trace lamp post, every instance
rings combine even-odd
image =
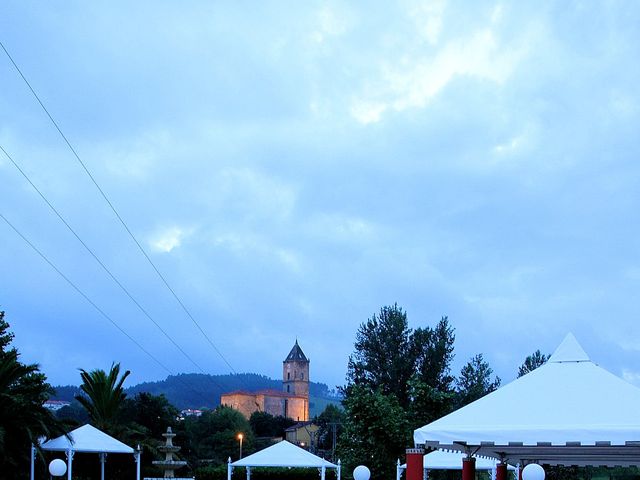
[[[243,439],[243,435],[242,433],[238,433],[237,437],[239,441],[239,458],[242,459],[242,449]]]

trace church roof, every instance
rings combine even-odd
[[[284,362],[295,361],[310,362],[300,347],[296,338],[296,341],[294,345]]]

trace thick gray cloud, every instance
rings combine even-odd
[[[486,2],[406,1],[390,6],[383,2],[362,7],[340,2],[243,4],[239,3],[67,3],[5,2],[0,9],[2,39],[138,238],[235,369],[279,376],[279,364],[296,336],[312,361],[312,376],[331,385],[341,384],[357,326],[383,305],[397,302],[407,309],[412,327],[431,324],[448,314],[457,331],[457,367],[475,352],[483,352],[499,375],[508,381],[526,355],[539,348],[548,353],[572,330],[597,362],[640,385],[637,288],[640,284],[638,245],[638,124],[640,108],[637,26],[640,8],[630,4],[565,2],[529,6]],[[220,373],[228,370],[165,290],[106,207],[5,57],[0,62],[0,142],[154,317],[207,372]],[[80,298],[7,228],[3,228],[1,299],[26,360],[40,362],[53,383],[78,382],[77,368],[105,368],[114,359],[134,371],[133,381],[160,378],[166,374]],[[131,335],[180,372],[195,369],[132,305],[50,213],[5,157],[0,159],[2,212]]]

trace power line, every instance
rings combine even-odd
[[[208,401],[201,393],[195,390],[181,379],[171,370],[166,366],[129,334],[103,310],[71,280],[43,253],[28,239],[0,212],[0,218],[26,243],[81,296],[108,321],[157,364],[171,375],[175,377],[190,390],[205,400]]]
[[[84,248],[100,266],[136,306],[157,328],[182,354],[188,360],[202,373],[206,375],[206,373],[202,368],[159,324],[116,277],[79,235],[33,182],[27,174],[4,148],[0,144],[0,149],[15,167],[64,225],[71,232]],[[223,390],[225,389],[209,377],[210,381]]]
[[[238,374],[221,352],[215,345],[196,320],[159,270],[144,249],[98,183],[78,154],[37,94],[2,42],[0,40],[0,45],[12,64],[50,120],[83,169],[124,228],[133,241],[166,287],[185,313],[191,320],[209,344],[229,368],[234,373]]]

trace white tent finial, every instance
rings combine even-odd
[[[573,362],[586,362],[591,361],[589,357],[580,345],[572,333],[568,333],[562,342],[557,348],[548,361],[550,363]]]

